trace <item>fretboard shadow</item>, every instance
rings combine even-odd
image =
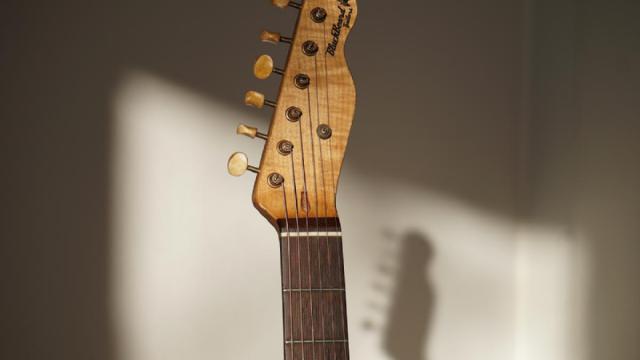
[[[383,331],[383,347],[393,360],[426,360],[430,325],[435,301],[433,288],[430,282],[428,271],[433,255],[433,250],[429,239],[422,233],[415,231],[409,231],[400,237],[400,251],[398,252],[397,269],[395,276],[395,290],[392,295],[387,317],[386,325]]]

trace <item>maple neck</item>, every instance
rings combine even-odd
[[[349,360],[347,320],[342,241],[340,223],[337,218],[303,218],[278,221],[280,236],[282,280],[284,335],[284,350],[285,360],[303,360],[324,359]]]

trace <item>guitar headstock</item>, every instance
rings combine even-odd
[[[281,75],[282,81],[278,98],[274,101],[267,100],[264,95],[253,91],[246,92],[245,104],[261,109],[266,106],[275,109],[268,134],[258,132],[256,128],[240,125],[237,133],[266,141],[259,168],[249,166],[247,157],[240,153],[233,154],[229,162],[230,174],[237,176],[248,170],[258,173],[253,194],[253,202],[257,209],[274,225],[281,219],[310,218],[337,218],[336,199],[337,186],[353,119],[356,99],[355,88],[345,57],[345,42],[357,18],[357,0],[305,0],[301,3],[283,0],[273,0],[274,5],[282,8],[291,7],[300,12],[293,37],[286,37],[276,33],[265,31],[259,36],[263,41],[291,45],[287,64],[280,69],[267,54],[258,58],[254,67],[254,75],[259,79],[266,79],[273,75]]]

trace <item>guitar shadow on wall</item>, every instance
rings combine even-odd
[[[394,290],[391,294],[386,312],[386,322],[382,329],[382,346],[385,352],[394,360],[427,360],[428,344],[432,318],[435,302],[435,297],[429,274],[429,270],[434,254],[430,240],[423,233],[416,231],[409,231],[399,236],[395,234],[385,236],[390,240],[399,242],[395,266],[389,266],[384,263],[380,264],[379,271],[392,277],[394,285]],[[375,284],[376,289],[383,287]],[[371,325],[365,322],[365,328]]]

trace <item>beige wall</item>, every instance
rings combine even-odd
[[[257,215],[250,202],[253,177],[231,178],[224,171],[227,152],[241,147],[258,154],[257,144],[233,135],[235,124],[226,120],[238,112],[147,74],[134,71],[125,76],[115,104],[117,117],[114,172],[115,193],[113,214],[115,250],[112,283],[116,308],[117,339],[123,359],[205,359],[209,358],[278,359],[282,357],[281,305],[277,235],[266,221]],[[340,200],[345,238],[345,255],[353,358],[407,359],[422,355],[450,359],[511,359],[513,351],[515,299],[513,271],[515,255],[513,220],[441,193],[418,187],[404,180],[370,180],[351,166],[346,166]]]

